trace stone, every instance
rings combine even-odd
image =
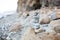
[[[18,23],[13,23],[11,27],[9,29],[10,32],[16,32],[21,31],[22,25],[21,24],[17,22]]]
[[[55,35],[57,36],[58,40],[60,40],[60,34]]]
[[[59,12],[60,10],[56,8],[56,9],[54,7],[51,7],[51,8],[50,7],[45,7],[46,2],[48,3],[47,6],[53,6],[53,4],[56,0],[18,0],[18,7],[17,7],[17,11],[19,12],[17,14],[16,13],[11,16],[11,15],[8,15],[6,16],[7,17],[1,18],[1,20],[0,20],[0,26],[1,28],[0,28],[0,40],[60,40],[60,12]],[[5,35],[1,37],[1,35]],[[7,34],[7,36],[5,36]],[[40,6],[43,6],[43,7]],[[50,4],[50,3],[52,3]],[[20,16],[18,17],[18,16]],[[1,30],[1,29],[3,29]],[[42,2],[41,2],[42,1]],[[47,2],[48,1],[48,2]],[[41,2],[41,3],[40,2]],[[49,3],[48,2],[49,2]],[[42,4],[43,3],[43,4]],[[51,4],[52,4],[52,5]],[[44,7],[44,8],[43,7]],[[41,9],[40,9],[41,8]],[[53,8],[54,8],[54,9]],[[18,14],[18,15],[17,14]],[[52,20],[51,20],[52,19]],[[2,21],[1,21],[2,20]],[[58,34],[59,34],[59,35]],[[2,39],[1,39],[2,38]]]
[[[35,34],[34,30],[30,27],[28,27],[24,33],[23,35],[22,33],[22,37],[21,40],[34,40]]]
[[[46,32],[38,34],[37,35],[40,39],[41,40],[58,40],[57,36],[56,35],[58,34],[54,33],[44,33]]]
[[[60,25],[58,25],[54,27],[55,32],[60,33]]]
[[[42,15],[40,18],[40,24],[49,24],[50,23],[50,19],[49,16]],[[43,17],[42,18],[42,16],[43,16]]]
[[[50,22],[50,25],[53,27],[60,24],[60,19],[58,20],[54,20]]]
[[[29,11],[33,10],[40,9],[41,6],[40,1],[41,0],[18,0],[18,5],[17,10],[18,12],[23,11]]]
[[[24,33],[22,35],[21,40],[43,40],[41,39],[36,35],[38,34],[35,34],[35,32],[33,28],[29,27],[28,27]]]
[[[56,15],[57,20],[59,17],[60,19],[60,10],[57,10]]]
[[[53,20],[55,21],[51,21],[50,24],[52,28],[53,28],[56,33],[60,33],[60,20]]]

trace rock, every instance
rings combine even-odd
[[[60,20],[60,10],[57,10],[56,15],[57,20],[59,18]]]
[[[22,33],[22,37],[21,40],[34,40],[35,34],[34,30],[30,27],[28,27],[24,33],[23,35]]]
[[[30,27],[28,27],[24,33],[22,35],[21,40],[41,40],[35,33],[34,29]]]
[[[23,35],[22,33],[22,37],[21,40],[58,40],[57,35],[56,37],[56,33],[47,33],[43,32],[35,34],[34,30],[30,27],[28,27],[26,31],[26,33],[25,31]]]
[[[56,25],[54,28],[55,32],[60,33],[60,25]]]
[[[40,1],[43,1],[43,4],[42,5],[45,5],[45,3],[47,0],[18,0],[18,7],[17,8],[18,11],[20,12],[16,14],[16,13],[12,15],[9,15],[5,17],[0,20],[0,27],[2,27],[0,28],[0,36],[2,35],[4,35],[4,36],[0,37],[1,40],[6,40],[7,39],[7,40],[60,40],[60,12],[59,12],[60,10],[57,9],[53,9],[52,7],[50,8],[49,7],[45,7],[40,9],[41,6]],[[51,3],[54,0],[51,0],[49,3]],[[6,34],[7,34],[7,37],[5,37]],[[47,4],[48,6],[49,4]],[[59,36],[58,33],[59,33]],[[20,16],[18,17],[18,16]],[[55,20],[55,19],[57,19]],[[42,3],[42,2],[41,2]],[[52,20],[51,20],[52,19]],[[2,39],[1,38],[2,38]]]
[[[48,16],[42,15],[40,18],[40,24],[49,24],[50,22],[50,18]],[[43,16],[43,17],[42,18],[42,16]]]
[[[60,13],[59,9],[54,9],[56,10],[52,12],[51,15],[51,19],[55,20],[60,19]]]
[[[39,33],[41,34],[37,34],[37,35],[40,39],[41,40],[58,40],[57,35],[56,37],[56,33]]]
[[[55,33],[51,33],[53,34],[49,34],[48,36],[50,39],[51,40],[58,40],[57,36],[56,35],[58,34]]]
[[[55,6],[59,6],[60,2],[59,4],[60,0],[18,0],[18,5],[17,10],[18,12],[23,11],[28,11],[40,9],[42,7],[49,7],[53,8]]]
[[[56,35],[58,39],[59,40],[60,40],[60,33]]]
[[[38,33],[42,33],[46,31],[41,28],[40,29],[36,29],[35,31],[36,35]]]
[[[51,21],[50,24],[52,28],[53,28],[56,33],[60,33],[60,20],[53,20],[55,21]]]
[[[50,22],[50,25],[53,27],[60,24],[60,19],[58,20],[54,20]]]
[[[12,32],[14,32],[21,31],[22,27],[23,26],[19,23],[13,23],[12,26],[11,26],[9,31]]]
[[[57,12],[53,11],[50,16],[51,16],[52,21],[53,20],[56,19],[56,13]]]
[[[17,10],[18,12],[23,11],[29,11],[33,10],[40,9],[41,6],[40,1],[41,0],[18,0],[18,5]]]
[[[55,0],[54,3],[55,6],[60,6],[59,3],[60,5],[60,0]]]

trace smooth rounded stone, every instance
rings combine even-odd
[[[50,20],[49,16],[43,15],[40,17],[40,24],[49,24],[50,22]]]

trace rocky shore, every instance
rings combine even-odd
[[[60,40],[60,9],[59,9],[55,7],[53,8],[46,7],[42,8],[30,11],[29,9],[29,11],[25,10],[21,11],[23,10],[20,11],[19,9],[20,12],[17,12],[10,15],[7,15],[7,16],[0,19],[0,40]]]

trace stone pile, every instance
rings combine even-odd
[[[45,8],[44,9],[39,9],[40,10],[30,11],[30,12],[24,12],[22,14],[20,13],[19,15],[17,15],[19,13],[13,14],[13,15],[10,15],[0,20],[0,27],[1,29],[0,29],[0,34],[2,35],[0,37],[1,40],[60,40],[60,17],[59,16],[60,16],[60,14],[59,14],[60,12],[59,12],[59,9],[56,9],[56,10],[55,9],[50,10],[50,9],[45,9]],[[42,10],[45,10],[45,11],[42,11]],[[11,20],[14,19],[14,20]],[[13,15],[15,15],[13,16]],[[9,19],[9,18],[11,18]],[[47,10],[47,11],[46,10]],[[13,17],[13,18],[12,17]],[[2,33],[2,34],[1,34]]]
[[[20,0],[18,1],[18,10],[19,12],[11,15],[8,15],[6,17],[0,19],[0,40],[60,40],[60,9],[58,9],[55,7],[54,8],[50,8],[50,7],[44,7],[44,8],[40,8],[41,5],[40,4],[39,2],[40,2],[40,0],[28,0],[26,1],[26,0]],[[37,8],[37,6],[39,7]],[[30,8],[32,8],[30,9]],[[40,6],[39,5],[40,5]]]

